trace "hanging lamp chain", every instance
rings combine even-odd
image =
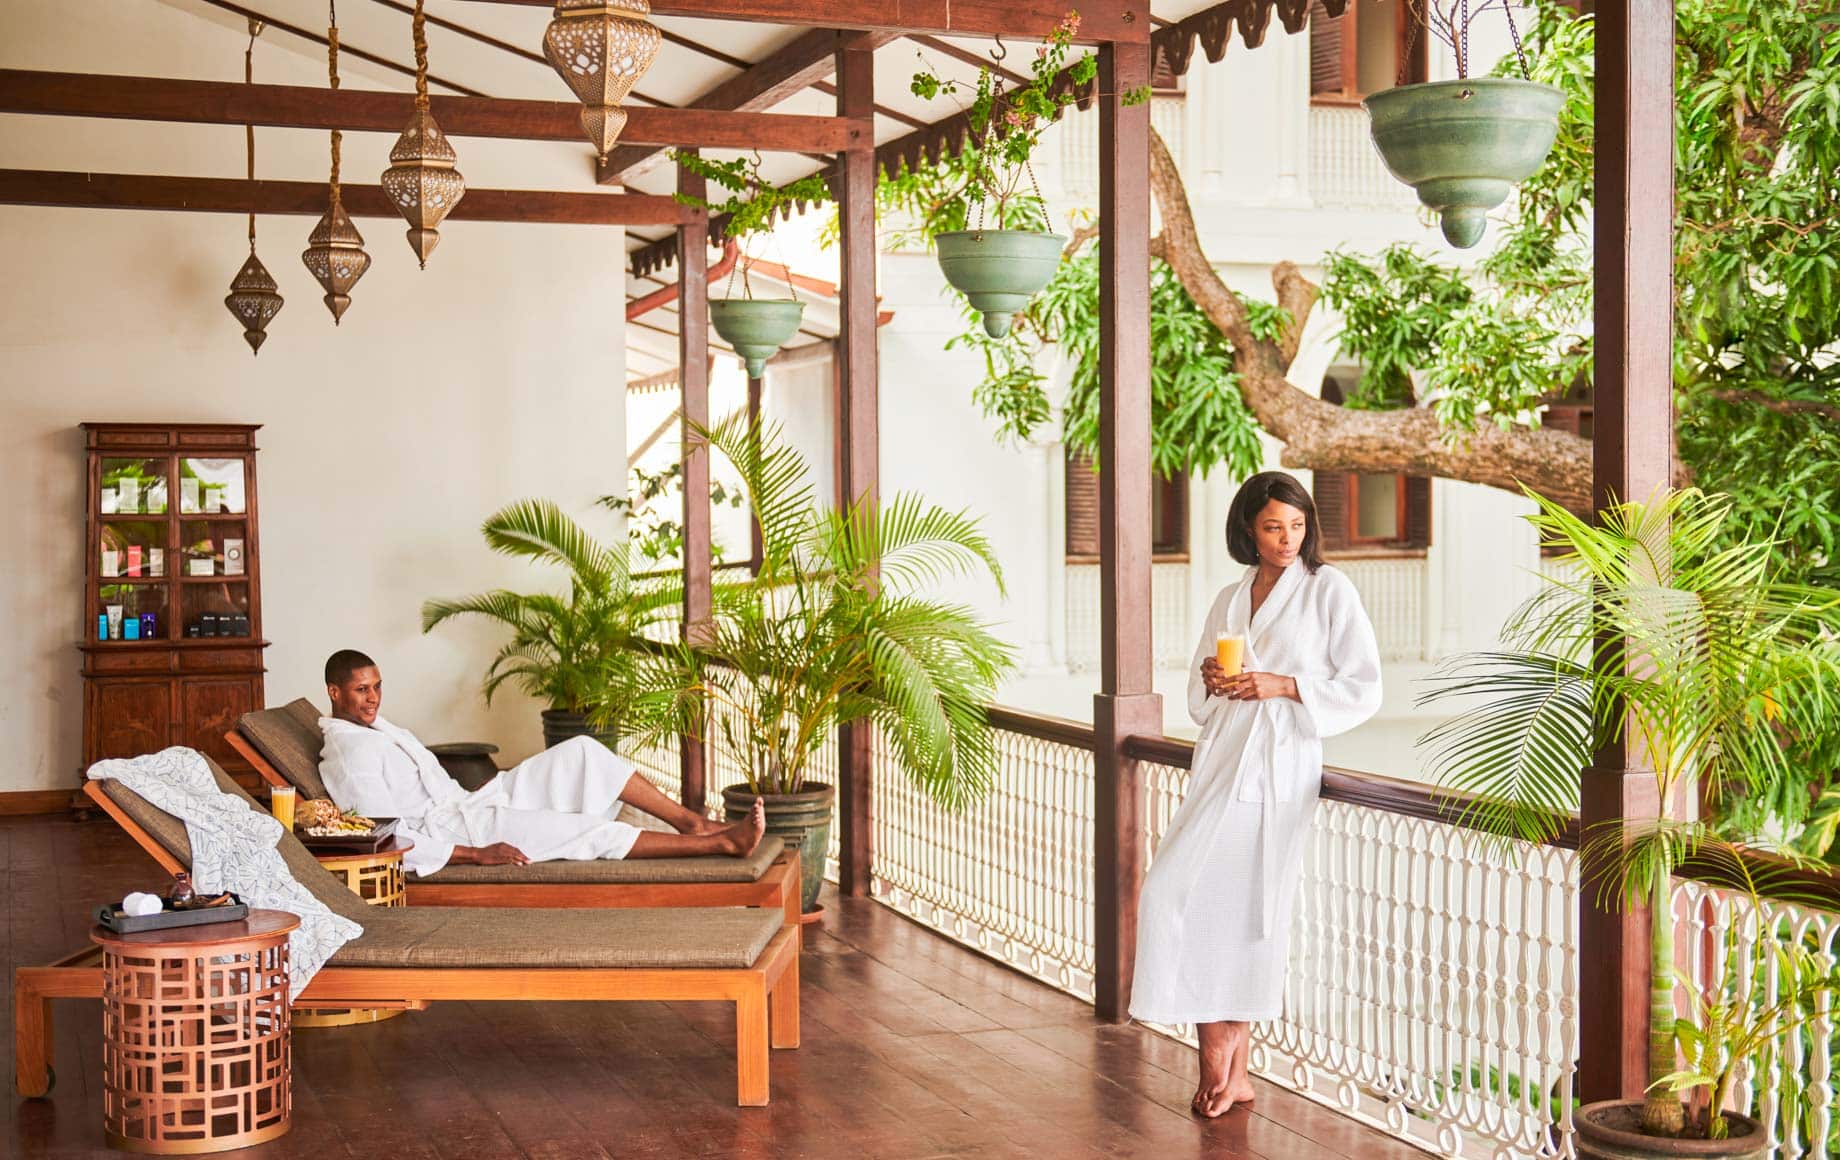
[[[339,88],[338,58],[339,44],[336,11],[336,0],[329,0],[328,56],[329,86],[335,93]],[[329,191],[330,205],[335,208],[340,205],[340,170],[342,133],[338,128],[330,130],[330,162]]]
[[[1422,6],[1430,0],[1406,0],[1408,31],[1406,41],[1399,62],[1396,80],[1396,84],[1402,86],[1410,82],[1413,56],[1421,26],[1429,19],[1429,15]]]
[[[429,106],[427,75],[427,42],[425,30],[424,0],[416,0],[412,18],[412,33],[416,89],[415,106],[425,111]]]
[[[1503,8],[1516,56],[1524,79],[1531,81],[1531,75],[1524,49],[1522,39],[1513,15],[1513,0],[1503,0]]]
[[[245,85],[253,85],[253,50],[256,39],[265,28],[264,22],[250,17],[248,21],[249,39],[245,54]],[[246,152],[248,180],[253,183],[255,176],[255,137],[253,123],[246,123]],[[255,253],[256,239],[256,216],[253,208],[248,215],[247,230],[251,253]]]

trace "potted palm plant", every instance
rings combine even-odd
[[[1013,666],[1012,650],[993,636],[970,608],[925,595],[924,588],[954,575],[988,574],[1001,587],[1000,566],[974,517],[933,507],[912,494],[837,510],[817,505],[805,461],[771,428],[763,430],[738,417],[695,434],[733,464],[761,529],[760,567],[753,579],[716,589],[711,624],[695,645],[678,645],[653,660],[648,687],[670,691],[676,728],[697,736],[705,728],[721,749],[737,756],[744,782],[723,792],[730,818],[743,816],[757,795],[765,799],[769,830],[801,848],[805,911],[813,912],[822,880],[835,787],[812,778],[813,758],[842,723],[871,721],[914,784],[943,804],[956,808],[980,799],[995,781],[997,752],[985,712],[1002,676]]]
[[[748,273],[755,260],[748,240],[769,234],[777,220],[797,207],[830,200],[830,190],[821,174],[812,174],[784,186],[775,186],[761,178],[759,153],[725,162],[713,161],[693,152],[680,150],[672,152],[679,166],[730,192],[722,202],[682,193],[673,194],[674,200],[726,218],[724,234],[739,244],[742,252],[723,296],[709,299],[710,322],[743,359],[750,379],[762,377],[766,360],[797,332],[804,306],[788,281],[789,298],[755,298]],[[735,272],[741,276],[743,296],[732,296]]]
[[[681,587],[670,581],[640,587],[632,581],[626,543],[602,544],[551,501],[534,499],[515,502],[489,517],[481,529],[488,545],[498,553],[562,567],[568,580],[566,592],[517,593],[504,588],[456,600],[430,599],[421,607],[424,633],[457,616],[480,616],[505,626],[512,634],[487,668],[483,689],[487,702],[508,681],[548,706],[542,713],[545,746],[576,735],[593,734],[611,747],[620,730],[639,727],[635,715],[642,704],[638,661],[647,631],[670,621],[681,602]]]
[[[942,274],[982,314],[985,331],[992,339],[1007,335],[1016,313],[1052,278],[1068,239],[1049,230],[1030,161],[1044,131],[1094,78],[1098,61],[1090,53],[1066,64],[1080,17],[1070,11],[1038,51],[1025,82],[1007,92],[1000,91],[989,67],[981,67],[975,84],[942,77],[929,67],[913,74],[910,90],[923,99],[969,97],[961,108],[970,134],[951,170],[963,180],[940,201],[957,208],[955,228],[940,228],[937,221],[926,231],[935,243]],[[1150,96],[1148,87],[1121,95],[1125,104],[1139,104]],[[994,59],[1004,59],[1000,44]]]
[[[1840,593],[1773,580],[1772,543],[1736,537],[1725,498],[1688,489],[1612,507],[1595,527],[1541,496],[1533,521],[1569,573],[1550,578],[1507,627],[1501,649],[1455,659],[1420,702],[1457,700],[1462,712],[1426,736],[1440,783],[1470,795],[1466,821],[1503,839],[1544,843],[1557,835],[1578,803],[1579,777],[1601,747],[1622,742],[1646,753],[1664,819],[1584,833],[1580,854],[1602,899],[1646,903],[1651,919],[1650,1085],[1644,1101],[1609,1101],[1580,1108],[1577,1121],[1581,1154],[1601,1157],[1762,1156],[1769,1144],[1755,1120],[1723,1106],[1733,1078],[1778,1036],[1793,1033],[1837,982],[1774,918],[1763,898],[1792,898],[1796,859],[1759,853],[1757,836],[1726,833],[1714,820],[1692,820],[1699,791],[1769,800],[1794,778],[1784,738],[1830,733],[1840,716]],[[1766,992],[1742,955],[1728,953],[1722,981],[1692,980],[1693,1007],[1679,1015],[1675,997],[1673,875],[1687,865],[1723,890],[1736,921],[1721,932],[1731,946],[1741,931],[1784,969],[1782,985]]]
[[[1485,233],[1487,212],[1505,200],[1512,186],[1537,171],[1553,147],[1566,97],[1558,87],[1532,81],[1513,11],[1516,0],[1417,0],[1411,14],[1414,35],[1422,30],[1442,41],[1453,53],[1458,80],[1399,85],[1368,96],[1362,103],[1370,113],[1372,138],[1385,165],[1397,179],[1415,189],[1421,202],[1440,216],[1443,236],[1456,248],[1474,247]],[[1470,76],[1469,35],[1472,21],[1489,9],[1499,9],[1508,23],[1522,77]]]

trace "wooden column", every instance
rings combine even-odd
[[[877,501],[878,489],[878,392],[876,306],[875,162],[872,144],[848,150],[839,156],[840,280],[840,334],[834,349],[839,383],[836,414],[838,427],[837,498],[840,505]],[[843,727],[839,735],[839,783],[840,891],[852,897],[868,896],[872,877],[872,802],[873,734],[867,722]],[[837,100],[839,116],[871,116],[873,108],[873,55],[868,50],[846,49],[837,52]]]
[[[1595,309],[1595,497],[1598,508],[1621,499],[1645,500],[1672,476],[1672,280],[1674,23],[1671,0],[1632,0],[1602,7],[1597,14]],[[1649,974],[1649,920],[1644,908],[1605,909],[1597,906],[1588,865],[1580,901],[1581,1031],[1580,1094],[1584,1100],[1641,1099],[1647,1074]],[[1603,751],[1582,779],[1581,818],[1584,828],[1625,819],[1655,818],[1660,808],[1643,754],[1623,746]]]
[[[1138,763],[1124,754],[1124,739],[1134,734],[1162,735],[1162,700],[1154,693],[1151,603],[1151,431],[1149,282],[1150,200],[1149,181],[1149,103],[1125,107],[1116,95],[1150,83],[1150,55],[1147,46],[1114,44],[1099,49],[1100,134],[1100,463],[1101,689],[1094,701],[1095,769],[1095,879],[1096,1009],[1101,1019],[1127,1018],[1134,958],[1138,898],[1144,870],[1141,780]]]
[[[705,212],[697,210],[690,221],[678,226],[679,356],[682,425],[684,602],[682,628],[685,640],[695,642],[706,632],[712,609],[711,536],[708,451],[694,443],[691,425],[709,426],[709,359],[707,289],[707,250],[708,228]],[[683,737],[681,745],[681,802],[688,808],[701,814],[706,806],[706,770],[705,737]],[[706,196],[706,179],[681,168],[677,169],[677,192],[699,198]]]

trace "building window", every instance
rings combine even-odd
[[[1431,478],[1400,473],[1371,473],[1315,471],[1312,493],[1322,531],[1324,551],[1424,552],[1431,545]],[[1344,400],[1343,379],[1352,380],[1358,371],[1342,370],[1324,376],[1322,399],[1340,405]]]
[[[1071,563],[1098,560],[1100,552],[1099,477],[1093,460],[1083,453],[1069,449],[1066,459],[1065,502],[1065,556]],[[1171,478],[1159,477],[1153,480],[1151,512],[1153,557],[1158,560],[1185,560],[1188,552],[1188,478],[1184,471]]]
[[[1401,60],[1407,60],[1403,83],[1421,82],[1427,78],[1426,35],[1421,27],[1414,35],[1412,7],[1406,0],[1349,0],[1341,17],[1330,17],[1322,0],[1313,0],[1310,22],[1311,98],[1317,104],[1351,104],[1371,93],[1401,84]]]

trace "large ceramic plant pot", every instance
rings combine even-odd
[[[990,229],[940,233],[936,238],[938,261],[947,282],[960,291],[983,316],[984,329],[993,338],[1000,338],[1010,330],[1014,314],[1025,308],[1030,298],[1047,284],[1058,266],[1067,239],[1061,235],[1024,230]]]
[[[1682,1139],[1644,1135],[1640,1131],[1642,1101],[1606,1101],[1584,1105],[1575,1114],[1577,1154],[1593,1160],[1676,1160],[1681,1157],[1717,1160],[1761,1160],[1770,1153],[1767,1134],[1755,1119],[1736,1113],[1724,1113],[1731,1135],[1726,1140]]]
[[[781,836],[789,849],[799,849],[801,865],[801,912],[809,914],[818,910],[817,897],[824,880],[825,863],[829,842],[835,793],[834,786],[806,779],[803,792],[784,795],[760,795],[765,806],[767,834]],[[725,787],[722,794],[727,821],[738,821],[745,818],[756,795],[745,785]]]
[[[1395,87],[1371,95],[1363,103],[1370,113],[1372,138],[1387,168],[1399,180],[1415,189],[1421,203],[1439,213],[1444,237],[1457,248],[1472,248],[1484,234],[1487,212],[1504,201],[1513,185],[1537,172],[1553,146],[1565,95],[1556,87],[1512,78],[1481,77]]]
[[[760,378],[764,373],[765,361],[796,333],[802,317],[803,303],[792,299],[710,299],[709,306],[711,323],[721,337],[729,343],[744,360],[750,378]]]
[[[578,736],[590,736],[599,740],[611,750],[617,749],[617,731],[596,731],[586,714],[564,710],[550,709],[541,712],[545,747],[552,747],[567,739]]]

